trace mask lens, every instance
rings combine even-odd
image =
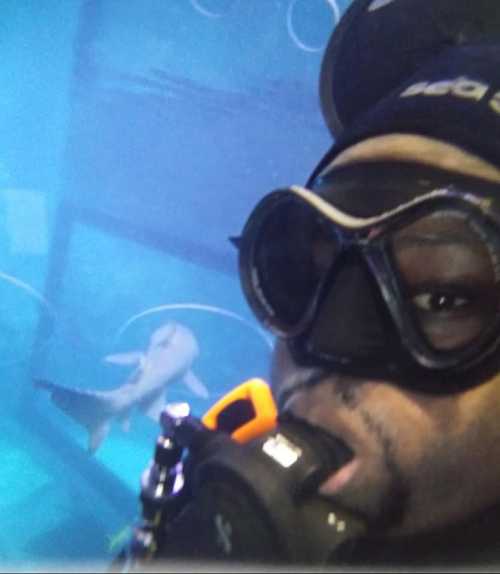
[[[333,226],[314,210],[299,199],[289,195],[278,202],[261,219],[258,231],[255,236],[251,263],[253,268],[253,299],[259,300],[258,316],[264,314],[266,322],[285,332],[296,327],[306,313],[317,292],[320,282],[330,267],[339,250],[339,243]]]
[[[462,212],[447,210],[433,213],[397,231],[392,238],[392,250],[401,279],[404,297],[419,330],[433,350],[439,352],[457,351],[481,339],[496,325],[499,306],[500,292],[494,264],[498,259],[498,237],[483,223]]]

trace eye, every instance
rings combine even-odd
[[[420,310],[428,312],[447,312],[461,310],[468,306],[471,302],[471,298],[461,295],[453,294],[442,292],[428,292],[416,295],[412,299],[416,307]]]

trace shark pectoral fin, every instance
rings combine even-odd
[[[183,381],[188,388],[197,396],[206,399],[210,397],[208,390],[204,384],[200,381],[192,371],[188,371],[183,377]]]
[[[143,365],[145,358],[144,353],[139,351],[133,351],[135,352],[113,354],[105,356],[103,360],[108,363],[127,366],[134,365]]]
[[[165,406],[165,399],[163,389],[161,392],[154,395],[150,398],[141,402],[140,408],[144,414],[152,419],[156,422],[159,422],[160,415]]]
[[[88,449],[91,454],[94,454],[99,447],[105,439],[109,433],[110,429],[110,421],[104,421],[91,430],[90,431]]]

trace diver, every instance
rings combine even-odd
[[[442,50],[345,127],[304,188],[294,187],[268,195],[251,214],[242,235],[240,268],[244,291],[257,317],[278,336],[272,370],[272,387],[280,408],[342,439],[355,456],[320,486],[321,495],[367,521],[369,535],[352,559],[366,563],[457,564],[470,561],[482,564],[500,560],[500,460],[497,455],[500,434],[500,30],[480,44],[475,33],[469,44],[463,38]],[[395,1],[377,10],[412,10]],[[479,19],[485,3],[468,6]],[[368,10],[373,3],[357,2]],[[489,13],[499,9],[490,1]],[[392,33],[380,28],[378,34]]]
[[[430,56],[347,123],[306,184],[272,192],[253,209],[238,241],[241,283],[254,315],[277,336],[270,380],[283,434],[273,436],[272,452],[283,468],[292,468],[314,434],[337,451],[337,463],[313,485],[319,500],[329,506],[325,520],[338,524],[335,508],[349,522],[349,516],[363,524],[359,538],[341,560],[357,565],[454,566],[500,564],[500,279],[500,27],[482,42],[478,30],[463,20],[468,27]],[[433,5],[453,12],[453,2],[384,2],[354,1],[358,15],[396,13]],[[481,22],[481,10],[495,10],[492,3],[469,3],[469,8]],[[264,485],[277,497],[291,486],[289,481],[281,488],[266,476]],[[315,519],[307,514],[300,532],[286,534],[299,542]],[[244,522],[253,509],[242,502],[237,520]],[[272,497],[261,496],[259,502],[263,515]],[[258,536],[258,523],[253,521],[247,537]],[[239,461],[230,477],[235,478],[246,463]],[[392,30],[377,25],[377,34],[392,35]],[[222,521],[227,540],[232,529]],[[252,475],[255,484],[262,480],[258,471]],[[294,443],[295,431],[305,440]],[[261,451],[268,447],[269,441],[260,443]],[[305,484],[310,476],[298,473]],[[413,30],[415,43],[421,30]],[[250,468],[252,452],[245,461]],[[245,493],[253,487],[248,479]]]

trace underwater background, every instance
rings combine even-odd
[[[322,51],[348,0],[2,0],[0,7],[0,471],[0,568],[38,569],[48,564],[95,563],[105,568],[120,549],[140,511],[138,495],[141,474],[151,458],[160,426],[142,412],[147,405],[138,403],[129,422],[116,420],[99,448],[90,454],[84,416],[76,417],[50,400],[50,394],[33,383],[40,379],[72,389],[107,392],[141,376],[145,358],[152,357],[153,335],[169,324],[182,324],[194,335],[199,351],[185,367],[208,392],[208,396],[174,376],[165,386],[167,402],[188,401],[198,417],[231,388],[251,377],[267,378],[272,338],[261,330],[244,302],[237,275],[237,252],[228,238],[238,236],[253,205],[271,189],[304,182],[332,141],[320,113],[318,86]],[[178,361],[165,353],[154,361]]]

